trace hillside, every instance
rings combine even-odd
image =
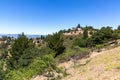
[[[88,35],[89,27],[85,27],[82,35],[63,35],[62,31],[51,34],[53,35],[48,35],[45,37],[41,36],[40,38],[32,39],[30,39],[23,33],[18,36],[19,37],[15,39],[8,37],[3,37],[1,38],[1,42],[0,51],[1,49],[0,58],[0,79],[3,80],[31,80],[29,79],[36,80],[94,80],[98,79],[99,80],[103,80],[107,79],[110,80],[117,79],[119,80],[119,71],[120,67],[119,58],[120,57],[119,53],[119,49],[120,47],[116,47],[120,44],[119,38],[120,39],[119,33],[116,32],[120,30],[112,30],[111,27],[103,27],[99,30],[93,29],[94,30],[91,36],[89,37]],[[37,42],[38,44],[35,43]]]
[[[71,60],[67,62],[62,63],[57,66],[61,67],[66,68],[66,72],[68,73],[68,76],[61,79],[64,80],[120,80],[120,73],[119,75],[120,71],[120,46],[109,50],[105,50],[101,52],[92,52],[89,58],[85,58],[77,61],[73,60]],[[41,76],[38,76],[32,80],[45,80],[48,79]]]
[[[79,60],[74,63],[74,60],[69,61],[61,64],[58,66],[62,67],[66,67],[66,70],[68,74],[69,75],[61,80],[120,80],[120,73],[119,75],[120,71],[120,46],[109,50],[104,51],[97,53],[99,52],[93,52],[90,56],[90,57],[85,59]]]

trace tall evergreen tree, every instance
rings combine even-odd
[[[17,68],[18,66],[18,61],[19,59],[23,54],[26,49],[34,47],[34,45],[32,41],[27,38],[24,34],[23,32],[22,34],[20,34],[13,44],[11,49],[11,53],[12,57],[11,56],[9,63],[10,61],[10,66],[13,68]]]
[[[87,25],[84,29],[83,35],[83,39],[89,38],[88,37],[88,32]]]
[[[81,28],[80,23],[79,25],[78,23],[77,28]]]
[[[56,33],[58,32],[54,33],[52,34],[54,35],[49,36],[49,40],[47,41],[48,43],[48,47],[53,50],[55,51],[55,57],[63,52],[65,48],[63,45],[63,41],[62,34],[60,32]]]
[[[120,24],[117,29],[120,30]]]

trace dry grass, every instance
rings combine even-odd
[[[92,53],[90,57],[90,58],[80,60],[75,63],[72,61],[71,61],[64,63],[60,64],[60,66],[62,66],[66,67],[67,71],[70,75],[66,76],[68,77],[63,78],[63,80],[120,80],[120,47],[115,48],[110,50],[103,51],[98,53]]]

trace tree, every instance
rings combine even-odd
[[[23,32],[22,34],[20,34],[13,44],[11,49],[11,53],[12,57],[10,58],[9,63],[12,68],[18,68],[19,67],[19,63],[18,62],[21,57],[26,49],[31,48],[35,47],[34,46],[33,42],[31,41],[33,40],[29,40],[24,34]]]
[[[45,38],[45,36],[41,35],[40,38],[42,40],[46,39]]]
[[[118,36],[117,32],[113,31],[112,28],[113,27],[106,26],[108,27],[103,27],[99,30],[95,31],[92,36],[93,37],[91,37],[94,43],[94,44],[98,44],[105,43],[111,40],[115,40],[119,37]]]
[[[91,31],[94,30],[93,26],[87,26],[87,29]]]
[[[120,24],[117,29],[120,30]]]
[[[63,30],[58,31],[62,33],[68,32],[65,30],[65,29]]]
[[[100,29],[101,37],[102,35],[102,40],[106,41],[104,40],[106,39],[107,40],[111,40],[113,36],[113,32],[112,27],[106,26],[108,27],[103,27]]]
[[[62,33],[58,32],[59,33],[55,32],[57,33],[53,33],[53,35],[49,36],[49,39],[47,40],[47,44],[49,48],[55,51],[55,57],[63,52],[65,48],[63,45],[63,40]]]
[[[87,25],[85,29],[84,27],[83,37],[84,39],[88,38],[88,32]]]
[[[72,31],[71,30],[70,27],[67,31],[68,32]]]
[[[93,42],[93,44],[99,44],[103,43],[102,38],[102,33],[101,35],[100,31],[98,31],[94,33],[91,38]]]
[[[81,28],[80,23],[79,25],[78,23],[77,28]]]
[[[119,35],[115,30],[112,35],[113,35],[112,38],[114,40],[115,40],[119,39]]]

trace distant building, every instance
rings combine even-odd
[[[78,35],[83,34],[84,30],[82,28],[78,27],[77,28],[73,28],[68,31],[62,34],[66,35],[64,36],[74,35]],[[89,37],[93,36],[91,34],[91,32],[92,31],[88,30],[88,37]]]
[[[82,28],[73,28],[68,32],[62,33],[65,35],[76,35],[83,34],[84,30],[83,32]]]

